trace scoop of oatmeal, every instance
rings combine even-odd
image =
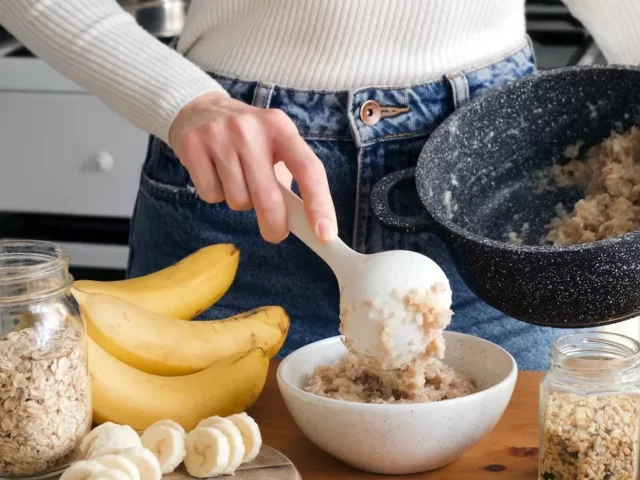
[[[436,358],[427,356],[407,367],[395,370],[383,370],[362,362],[357,356],[350,354],[334,365],[318,366],[309,380],[306,391],[325,397],[355,402],[384,404],[393,403],[417,403],[432,402],[464,396],[476,392],[476,387],[471,378],[456,371]]]
[[[444,357],[444,341],[442,331],[450,324],[453,313],[451,309],[451,291],[448,283],[436,282],[427,289],[412,289],[408,291],[393,290],[391,296],[385,301],[371,299],[365,300],[372,327],[378,329],[375,347],[360,356],[361,362],[385,370],[399,369],[411,364],[418,358],[425,356]],[[341,312],[340,332],[344,335],[344,343],[351,352],[351,341],[345,329],[350,312],[346,309]],[[403,342],[399,346],[398,341]]]
[[[430,402],[463,396],[475,392],[475,385],[470,378],[455,371],[441,361],[445,351],[443,331],[450,323],[453,313],[451,309],[451,293],[448,284],[436,283],[426,290],[393,291],[391,297],[394,307],[372,300],[369,305],[372,318],[372,325],[380,325],[378,344],[370,355],[357,355],[352,351],[348,337],[343,340],[351,353],[336,364],[317,367],[309,380],[306,390],[317,395],[349,401],[369,403],[415,403]],[[412,327],[408,331],[417,335],[409,339],[409,352],[404,348],[399,352],[394,340],[399,338],[398,331],[408,325]],[[344,312],[340,319],[347,317],[349,312]]]
[[[614,133],[600,144],[589,149],[584,159],[578,159],[580,144],[573,148],[566,149],[565,155],[572,159],[566,166],[555,165],[552,171],[553,177],[558,185],[584,188],[585,197],[574,204],[572,211],[567,212],[564,208],[559,208],[557,217],[551,222],[546,240],[556,245],[565,245],[586,243],[619,236],[640,229],[640,128],[634,127],[623,133]]]

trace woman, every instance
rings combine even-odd
[[[174,51],[149,35],[112,0],[5,0],[0,3],[0,22],[41,58],[103,100],[110,107],[151,135],[132,221],[128,275],[139,276],[165,267],[204,245],[229,241],[240,247],[242,259],[236,281],[223,300],[200,317],[217,318],[264,304],[280,304],[289,311],[293,323],[282,355],[310,341],[338,333],[338,293],[335,279],[326,265],[295,238],[287,238],[286,214],[277,181],[290,182],[292,173],[317,236],[325,242],[337,234],[361,253],[397,248],[421,251],[441,265],[452,283],[455,314],[451,329],[485,337],[506,347],[525,370],[544,367],[550,343],[559,332],[510,320],[478,300],[463,284],[442,244],[433,235],[400,235],[383,230],[372,217],[368,199],[372,185],[386,173],[414,165],[427,136],[454,109],[490,88],[535,72],[533,53],[525,35],[524,0],[193,0],[183,33]],[[636,0],[566,0],[573,14],[589,28],[610,62],[640,63],[640,3]],[[414,200],[408,194],[393,201],[399,213],[409,213]]]

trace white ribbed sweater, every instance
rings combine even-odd
[[[322,89],[343,89],[374,85],[399,85],[424,81],[444,73],[489,61],[518,48],[525,39],[524,0],[193,0],[176,53],[143,30],[114,0],[0,0],[0,23],[42,59],[92,93],[135,125],[166,140],[172,121],[183,106],[205,92],[222,89],[202,70],[299,88]],[[574,15],[588,27],[611,63],[640,63],[640,0],[565,0]]]

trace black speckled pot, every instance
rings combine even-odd
[[[416,168],[393,173],[382,179],[374,188],[371,195],[373,211],[380,222],[390,229],[403,232],[433,232],[446,242],[459,272],[467,285],[487,303],[510,316],[528,323],[558,327],[585,327],[609,324],[640,314],[640,231],[613,239],[587,244],[564,247],[539,245],[548,223],[555,215],[554,207],[561,201],[570,209],[581,193],[567,188],[540,192],[541,178],[554,162],[562,163],[565,148],[580,141],[586,142],[580,153],[608,136],[613,128],[627,129],[640,122],[640,70],[631,67],[609,66],[583,66],[547,71],[494,90],[469,103],[454,113],[434,131],[422,151]],[[406,181],[415,182],[425,213],[416,217],[399,217],[389,209],[389,194],[397,185]],[[506,234],[512,230],[518,232],[525,221],[529,223],[529,233],[520,247],[507,243]]]

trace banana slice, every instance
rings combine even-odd
[[[211,416],[200,421],[198,425],[205,428],[215,428],[221,430],[229,440],[230,452],[230,461],[228,466],[223,473],[227,475],[234,473],[237,468],[242,464],[245,453],[245,447],[241,433],[232,421],[225,417],[217,416]]]
[[[241,433],[245,450],[244,457],[242,463],[246,463],[255,459],[258,455],[261,449],[262,443],[262,439],[260,429],[256,421],[245,412],[225,417],[232,422],[238,429]]]
[[[147,428],[151,428],[157,426],[166,426],[174,429],[180,432],[183,436],[187,434],[186,433],[184,429],[181,425],[174,421],[170,419],[166,419],[164,420],[160,420],[154,423]]]
[[[111,422],[105,422],[92,430],[83,438],[78,449],[78,454],[81,459],[86,459],[89,453],[92,444],[95,439],[106,431],[111,430],[116,430],[121,426]]]
[[[216,425],[218,423],[225,420],[225,417],[217,416],[211,416],[200,421],[196,427],[196,428],[205,427],[212,427]]]
[[[221,431],[213,428],[205,427],[200,427],[190,432],[187,437],[186,444],[186,456],[184,460],[184,464],[187,471],[191,476],[198,478],[203,478],[212,477],[220,475],[225,471],[229,464],[230,456],[230,448],[228,439]]]
[[[215,426],[211,427],[220,431],[226,436],[229,442],[230,451],[229,464],[222,474],[229,475],[235,473],[236,469],[241,465],[245,453],[245,449],[242,436],[240,431],[229,419],[228,421],[225,417],[224,422],[218,422]]]
[[[167,426],[159,425],[151,426],[145,430],[141,437],[142,445],[153,453],[158,460],[162,473],[165,474],[172,473],[182,462],[186,454],[185,445],[185,436],[175,429]]]
[[[127,448],[136,447],[141,447],[142,445],[140,438],[136,431],[127,425],[119,425],[118,428],[112,428],[106,429],[98,433],[98,434],[91,443],[91,446],[87,455],[87,459],[95,459],[106,455],[117,454]]]
[[[94,473],[87,478],[87,480],[128,480],[129,478],[126,473],[120,470],[116,469],[104,469],[106,470],[99,471]]]
[[[101,464],[106,468],[120,470],[127,474],[130,480],[140,480],[140,474],[136,465],[129,459],[119,455],[107,455],[94,460]]]
[[[93,474],[106,469],[105,466],[96,461],[87,461],[81,460],[70,465],[62,474],[58,480],[85,480]]]
[[[130,460],[135,464],[139,472],[140,478],[142,480],[160,480],[162,477],[162,472],[157,458],[151,451],[143,447],[133,447],[125,449],[125,450],[119,455]]]

